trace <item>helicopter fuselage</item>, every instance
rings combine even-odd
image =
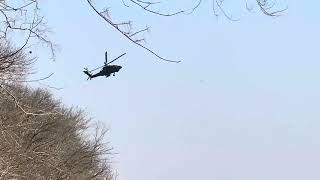
[[[119,71],[122,67],[123,66],[115,65],[106,65],[108,66],[104,66],[102,70],[98,73],[96,74],[100,74],[101,72],[101,76],[110,76],[112,73],[119,72]]]
[[[122,66],[116,65],[108,65],[111,63],[115,61],[125,55],[127,53],[124,53],[112,60],[113,61],[108,62],[107,54],[107,50],[105,53],[105,61],[104,65],[94,69],[90,71],[89,72],[88,68],[84,68],[84,70],[83,72],[88,76],[88,80],[99,76],[102,76],[109,77],[112,73],[114,77],[115,75],[115,73],[120,71],[119,70],[123,67]],[[98,69],[101,68],[102,68],[98,73],[94,74],[90,73]]]
[[[83,71],[85,72],[83,73],[86,73],[89,77],[90,79],[100,76],[104,76],[109,77],[112,73],[114,76],[116,72],[120,72],[119,71],[122,67],[123,66],[115,65],[107,65],[103,67],[101,71],[97,73],[92,75],[88,72]]]

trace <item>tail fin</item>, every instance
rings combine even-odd
[[[88,75],[88,79],[87,80],[91,79],[89,80],[91,80],[93,76],[90,74],[87,68],[84,69],[86,70],[82,71],[87,75]]]

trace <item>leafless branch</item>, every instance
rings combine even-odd
[[[218,7],[219,11],[222,12],[222,13],[225,17],[231,21],[239,21],[239,19],[235,19],[231,16],[233,15],[229,15],[222,6],[224,1],[225,0],[213,0],[213,10],[216,16],[218,15],[217,12],[216,7]]]
[[[285,12],[288,8],[288,7],[278,10],[272,10],[275,8],[276,2],[275,0],[256,0],[256,1],[262,12],[266,15],[274,17],[281,16],[283,12]]]
[[[171,62],[179,63],[181,61],[172,60],[165,58],[164,58],[156,53],[156,52],[145,46],[141,44],[140,45],[141,39],[139,40],[133,39],[130,32],[127,32],[121,29],[120,28],[121,25],[128,25],[131,23],[115,23],[110,20],[110,19],[105,16],[100,12],[97,9],[93,4],[91,1],[92,0],[87,0],[88,3],[93,10],[104,20],[109,24],[112,26],[125,37],[130,41],[140,47],[146,50],[157,57],[158,58],[164,61]]]
[[[54,73],[50,73],[50,74],[42,78],[30,80],[19,81],[15,81],[21,83],[33,82],[37,82],[42,81],[48,79],[52,76],[54,75]]]
[[[129,0],[129,1],[138,6],[144,10],[151,13],[162,16],[174,16],[185,12],[185,10],[181,10],[176,12],[170,13],[161,13],[161,12],[150,9],[151,7],[152,6],[161,3],[159,2],[144,1],[140,0]]]

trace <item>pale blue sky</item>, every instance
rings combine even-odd
[[[38,65],[39,76],[54,72],[54,77],[47,81],[51,85],[65,88],[60,91],[53,91],[65,104],[81,106],[96,120],[104,122],[111,130],[107,137],[118,153],[114,159],[114,167],[119,171],[119,180],[175,180],[179,179],[224,180],[316,180],[320,179],[318,168],[320,164],[320,110],[320,57],[319,53],[320,31],[320,14],[318,10],[320,1],[290,1],[287,15],[276,19],[263,16],[258,13],[252,14],[244,12],[240,13],[241,8],[229,6],[229,10],[241,15],[239,22],[231,22],[222,17],[217,20],[208,7],[203,7],[193,15],[168,18],[153,16],[136,8],[128,9],[115,6],[111,8],[112,16],[127,19],[131,16],[135,24],[144,27],[147,23],[151,28],[151,34],[146,34],[147,45],[168,58],[184,59],[182,63],[176,64],[161,62],[153,56],[131,44],[96,15],[84,1],[57,1],[45,1],[43,9],[53,33],[52,38],[59,44],[61,49],[55,62],[48,61],[44,53],[41,53]],[[108,79],[103,78],[87,81],[82,71],[83,67],[93,68],[104,62],[104,52],[107,48],[112,58],[126,51],[128,55],[116,62],[124,67],[116,76]]]

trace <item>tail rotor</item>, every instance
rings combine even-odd
[[[84,71],[83,71],[88,77],[87,81],[88,80],[90,79],[91,81],[92,77],[92,73],[91,75],[88,69],[88,68],[84,68]]]

